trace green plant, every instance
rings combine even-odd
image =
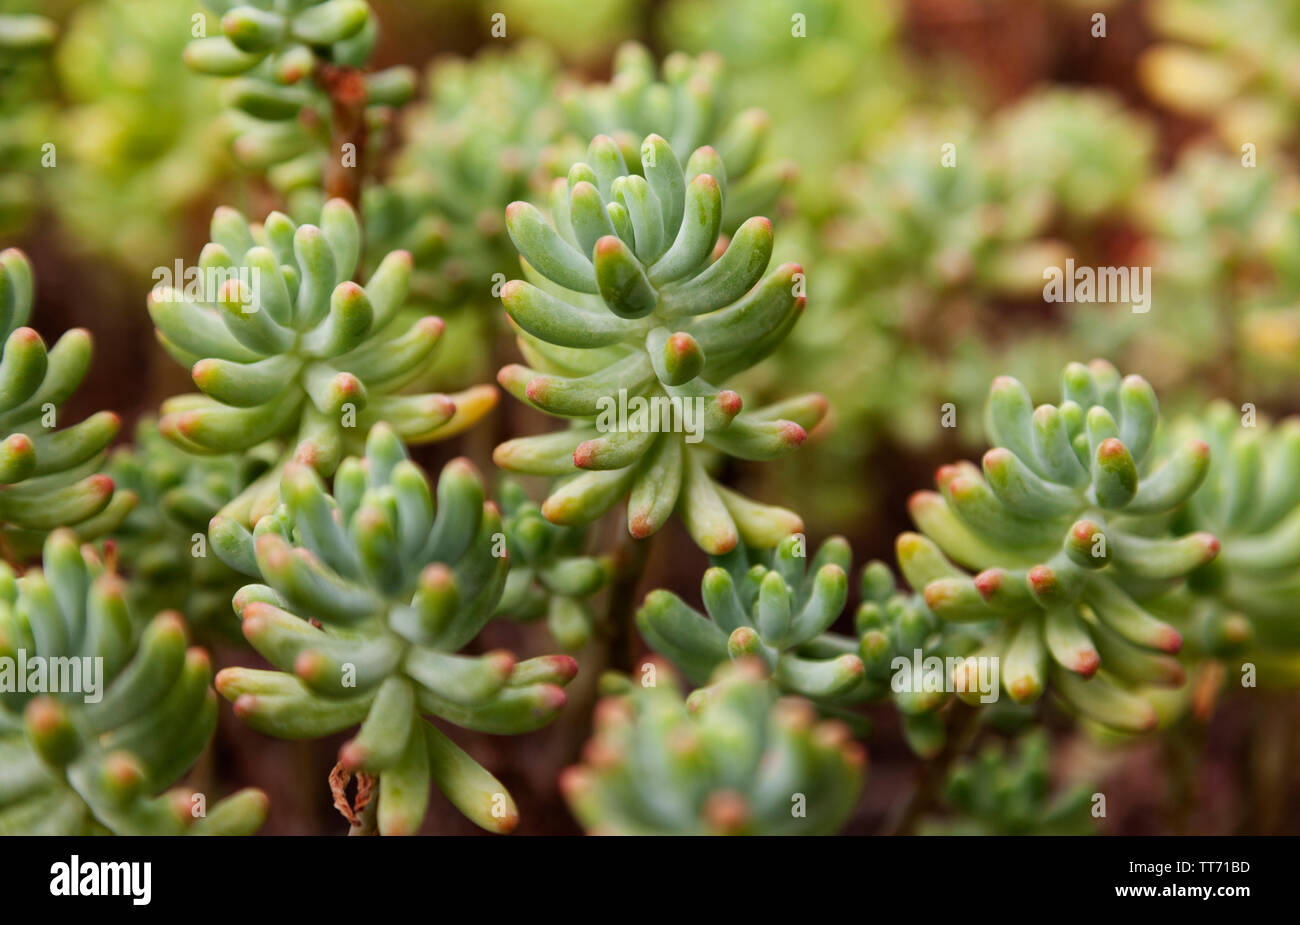
[[[0,446],[0,524],[9,556],[19,556],[40,545],[44,532],[59,526],[75,526],[82,538],[94,538],[112,529],[127,513],[136,500],[128,493],[115,494],[112,480],[99,472],[105,449],[119,431],[120,419],[112,412],[100,412],[73,426],[57,430],[57,409],[79,385],[91,361],[91,337],[85,329],[68,330],[48,352],[42,338],[27,325],[35,296],[34,272],[25,254],[12,247],[0,253],[0,331],[5,339],[0,361],[0,426],[5,434]]]
[[[788,162],[764,161],[762,157],[771,124],[766,111],[755,107],[733,114],[726,102],[724,62],[718,55],[708,54],[693,57],[676,52],[663,60],[661,80],[656,78],[654,61],[647,47],[630,41],[620,46],[615,56],[612,79],[606,84],[561,87],[562,101],[571,128],[583,139],[606,134],[617,143],[625,162],[634,170],[641,155],[638,143],[651,134],[663,137],[679,159],[689,158],[700,146],[711,145],[722,163],[711,168],[726,191],[721,229],[730,234],[753,215],[769,214],[778,196],[793,180],[794,168]],[[672,215],[675,205],[661,202]]]
[[[364,0],[313,0],[285,5],[271,0],[251,0],[247,5],[229,0],[209,0],[204,5],[219,18],[221,34],[194,39],[184,51],[185,62],[196,72],[230,78],[225,91],[231,110],[229,115],[235,158],[246,167],[267,173],[273,186],[292,197],[299,217],[319,209],[321,186],[327,196],[342,197],[355,204],[359,201],[367,137],[392,119],[391,108],[409,100],[414,93],[414,73],[401,66],[367,74],[362,70],[378,38],[378,20]]]
[[[512,480],[504,480],[498,492],[503,518],[503,528],[512,564],[496,613],[524,622],[545,618],[550,635],[566,651],[575,651],[587,644],[597,627],[597,617],[587,600],[606,587],[614,574],[610,555],[583,555],[588,531],[578,527],[554,525],[545,519],[539,506],[530,500],[522,487]]]
[[[684,701],[669,668],[648,663],[641,672],[654,671],[651,685],[635,677],[605,676],[601,684],[608,697],[597,706],[595,735],[586,746],[583,764],[566,770],[560,782],[571,808],[588,833],[632,835],[832,834],[845,824],[862,789],[866,752],[850,738],[846,727],[835,721],[818,721],[810,705],[797,698],[779,698],[756,662],[743,662],[722,671],[711,686],[698,689]]]
[[[1192,598],[1173,601],[1189,628],[1190,646],[1198,654],[1256,664],[1263,684],[1290,685],[1300,678],[1300,627],[1295,607],[1300,590],[1293,576],[1300,557],[1297,527],[1300,522],[1300,422],[1290,418],[1275,425],[1254,419],[1254,411],[1238,412],[1225,402],[1215,402],[1198,420],[1179,420],[1176,433],[1204,438],[1210,447],[1212,461],[1207,478],[1178,517],[1175,528],[1183,532],[1210,529],[1223,545],[1219,556],[1190,576],[1187,590]]]
[[[25,226],[36,204],[35,173],[40,161],[41,144],[48,140],[50,108],[45,98],[47,89],[45,58],[55,39],[57,26],[50,20],[30,12],[21,5],[0,4],[0,169],[0,234],[11,234]]]
[[[330,476],[345,453],[356,452],[372,424],[387,420],[403,438],[415,444],[450,436],[473,424],[495,404],[495,390],[485,385],[451,396],[435,393],[406,396],[399,391],[421,372],[443,332],[442,320],[403,312],[411,266],[410,254],[398,251],[386,255],[363,288],[352,280],[361,247],[360,227],[351,206],[336,198],[322,208],[320,225],[298,225],[278,211],[256,226],[228,206],[216,210],[211,223],[212,240],[200,254],[198,291],[159,286],[150,293],[149,311],[162,345],[174,359],[188,366],[203,395],[184,395],[165,401],[158,429],[186,452],[207,455],[247,451],[271,438],[287,438],[287,447],[277,465],[227,503],[222,511],[251,526],[274,505],[277,482],[284,464],[294,457]]]
[[[803,536],[789,536],[771,550],[738,549],[716,558],[701,583],[707,617],[667,590],[652,591],[636,615],[640,633],[655,650],[669,658],[695,683],[704,683],[725,661],[756,658],[763,662],[780,690],[808,698],[821,710],[844,719],[861,732],[870,727],[854,707],[891,698],[901,714],[906,740],[917,753],[932,757],[945,742],[944,725],[938,714],[950,698],[943,692],[893,682],[899,672],[898,659],[963,656],[976,647],[979,638],[962,627],[950,627],[937,619],[918,596],[898,593],[890,570],[880,561],[868,563],[861,573],[861,602],[854,619],[855,637],[829,631],[846,604],[851,551],[846,541],[836,536],[824,542],[810,562],[805,560]]]
[[[1138,375],[1122,378],[1111,364],[1097,359],[1089,365],[1072,364],[1062,373],[1062,404],[1034,407],[1026,388],[1006,376],[993,382],[985,414],[986,430],[993,447],[983,458],[983,470],[967,462],[941,468],[937,476],[938,492],[919,491],[909,500],[910,513],[923,535],[905,534],[898,539],[899,564],[911,585],[923,589],[927,604],[941,620],[998,622],[998,630],[976,653],[1000,658],[1002,686],[1016,703],[1035,702],[1049,686],[1067,706],[1102,725],[1129,732],[1151,730],[1158,721],[1157,710],[1140,696],[1141,686],[1181,686],[1186,672],[1172,655],[1182,647],[1182,634],[1144,609],[1143,601],[1163,593],[1219,554],[1219,542],[1208,532],[1175,536],[1159,518],[1184,504],[1205,477],[1211,455],[1205,442],[1193,439],[1164,454],[1151,454],[1159,414],[1154,390]]]
[[[510,561],[497,544],[502,525],[499,510],[485,498],[478,474],[466,460],[453,461],[443,471],[434,494],[391,427],[379,423],[370,429],[364,459],[350,458],[339,467],[331,497],[311,467],[294,463],[285,468],[280,485],[281,505],[259,522],[252,534],[230,518],[216,518],[211,531],[214,548],[231,566],[268,583],[245,586],[234,598],[246,639],[276,670],[226,668],[217,677],[217,690],[234,703],[236,714],[259,731],[282,738],[317,738],[360,723],[360,732],[339,750],[342,767],[378,776],[377,828],[380,834],[414,834],[425,816],[430,780],[468,818],[486,829],[505,833],[517,825],[518,814],[506,788],[423,716],[431,714],[460,727],[496,734],[517,734],[545,726],[565,703],[563,688],[578,670],[575,662],[561,655],[519,661],[502,650],[475,656],[458,654],[496,612]]]
[[[218,717],[207,652],[187,646],[183,620],[176,612],[162,612],[144,626],[131,609],[126,585],[90,548],[81,548],[70,530],[51,532],[43,548],[43,565],[18,576],[7,566],[0,565],[0,648],[10,673],[36,665],[23,686],[9,679],[0,693],[0,832],[32,834],[249,834],[262,824],[268,805],[263,793],[250,788],[208,807],[205,795],[180,788],[155,796],[178,781],[204,750]]]
[[[113,532],[119,565],[132,579],[133,604],[142,612],[179,611],[199,633],[215,633],[221,638],[238,634],[229,603],[244,579],[208,549],[207,532],[209,522],[223,506],[274,465],[281,451],[271,442],[237,455],[197,456],[184,453],[160,435],[153,418],[142,418],[135,428],[132,445],[118,448],[110,457],[106,470],[120,489],[132,492],[140,501]]]
[[[977,758],[962,760],[950,773],[945,786],[944,801],[957,814],[954,818],[926,820],[922,825],[920,835],[1088,835],[1094,832],[1091,814],[1092,788],[1079,784],[1054,794],[1051,784],[1050,742],[1045,732],[1035,731],[1016,740],[1012,754],[1000,743],[993,743],[983,749]]]
[[[785,263],[765,277],[774,236],[765,218],[750,218],[712,262],[723,214],[722,166],[713,148],[699,148],[683,168],[666,140],[651,134],[641,146],[641,173],[630,173],[617,142],[599,135],[590,144],[587,163],[574,164],[567,180],[556,180],[550,197],[553,225],[536,207],[519,201],[507,210],[507,227],[526,264],[530,281],[512,280],[501,291],[502,300],[518,331],[519,347],[533,367],[510,365],[501,370],[497,380],[518,399],[549,414],[576,419],[567,431],[504,442],[493,454],[498,465],[515,472],[568,477],[547,499],[542,512],[555,524],[590,522],[630,493],[627,518],[630,534],[639,538],[654,534],[677,509],[693,539],[709,554],[726,553],[740,541],[768,547],[802,526],[794,513],[758,504],[714,482],[706,468],[710,451],[747,459],[771,459],[795,449],[826,412],[823,398],[811,394],[742,415],[740,396],[718,384],[770,354],[797,320],[804,305],[802,269]]]

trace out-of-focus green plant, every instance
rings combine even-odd
[[[0,235],[15,234],[25,226],[35,206],[37,178],[41,166],[42,146],[52,140],[52,108],[47,99],[49,82],[46,59],[56,35],[56,27],[52,21],[33,12],[27,4],[0,2]]]
[[[1062,375],[1062,404],[1034,407],[1024,385],[1006,376],[993,382],[984,419],[992,449],[983,457],[983,470],[967,462],[944,467],[937,475],[938,492],[916,492],[908,505],[921,534],[904,534],[899,540],[900,565],[911,586],[924,589],[926,603],[941,620],[999,622],[999,630],[974,654],[999,658],[1002,687],[1016,703],[1034,703],[1049,687],[1068,707],[1101,725],[1127,732],[1149,731],[1160,721],[1157,709],[1140,695],[1144,686],[1181,688],[1186,672],[1173,655],[1183,646],[1181,633],[1153,615],[1142,603],[1166,592],[1219,553],[1219,541],[1204,531],[1176,537],[1160,518],[1186,502],[1205,476],[1211,454],[1205,441],[1192,439],[1164,453],[1151,453],[1159,414],[1154,390],[1140,376],[1121,377],[1111,364],[1098,360],[1089,365],[1071,364]],[[954,671],[953,686],[974,689],[958,677],[968,663]]]
[[[155,420],[145,417],[137,425],[131,445],[114,450],[106,470],[120,490],[132,491],[140,502],[112,533],[120,567],[132,580],[133,605],[141,612],[178,611],[198,632],[239,637],[229,602],[245,580],[208,549],[207,532],[210,519],[240,492],[276,464],[280,451],[272,443],[256,447],[241,455],[197,456],[182,452],[159,434]]]
[[[589,834],[632,835],[831,835],[844,825],[855,806],[863,782],[866,754],[839,721],[818,721],[812,706],[799,698],[778,698],[776,688],[764,679],[760,662],[750,660],[722,669],[712,685],[696,690],[684,701],[669,667],[646,662],[639,677],[606,675],[601,686],[609,696],[597,705],[595,734],[585,748],[583,764],[566,769],[560,783],[572,811]]]
[[[438,393],[407,395],[399,391],[421,372],[444,331],[441,319],[403,311],[411,268],[410,254],[396,250],[381,260],[364,288],[352,281],[362,242],[358,219],[348,203],[335,198],[321,209],[320,225],[298,225],[278,211],[256,226],[228,206],[217,209],[211,223],[212,241],[201,251],[196,279],[153,289],[147,303],[161,343],[173,358],[189,367],[201,394],[182,395],[165,401],[158,429],[186,452],[208,455],[244,452],[272,438],[286,438],[286,450],[279,463],[229,502],[222,511],[251,526],[275,505],[280,470],[291,457],[306,462],[323,475],[331,475],[344,454],[355,451],[374,422],[387,421],[409,442],[418,443],[449,437],[474,423],[496,404],[496,389],[482,385],[451,396]]]
[[[169,0],[100,0],[81,6],[70,21],[57,51],[58,75],[67,104],[59,113],[56,136],[58,160],[48,187],[59,218],[78,246],[106,255],[140,273],[169,260],[176,243],[176,227],[184,222],[188,207],[200,200],[230,169],[220,147],[220,133],[211,115],[218,102],[214,86],[188,72],[180,57],[191,34],[191,6]]]
[[[18,576],[7,566],[0,564],[0,653],[10,664],[23,659],[23,673],[37,666],[21,689],[6,684],[0,702],[0,834],[120,834],[125,835],[250,834],[262,824],[268,804],[263,792],[250,788],[209,806],[206,795],[182,787],[157,795],[183,777],[208,742],[217,721],[217,699],[210,686],[211,666],[205,650],[187,647],[183,619],[175,612],[162,612],[144,626],[129,608],[126,584],[89,548],[81,548],[70,530],[51,532],[43,550],[43,565]]]
[[[773,116],[772,146],[778,157],[795,159],[800,171],[797,200],[801,213],[819,218],[836,208],[837,192],[829,180],[838,166],[890,134],[913,96],[912,78],[897,52],[899,16],[898,3],[849,0],[675,0],[666,7],[659,32],[667,46],[697,53],[714,52],[727,62],[733,95],[740,106],[761,106]]]
[[[1240,158],[1204,145],[1186,150],[1172,171],[1149,185],[1135,201],[1135,210],[1148,234],[1150,255],[1162,306],[1177,306],[1178,325],[1144,324],[1136,332],[1135,354],[1147,369],[1174,385],[1198,379],[1227,394],[1246,393],[1262,399],[1284,392],[1300,367],[1300,331],[1296,309],[1300,294],[1300,233],[1294,218],[1300,211],[1300,183],[1277,164],[1245,165]],[[1206,398],[1184,387],[1190,399]]]
[[[340,763],[348,770],[378,775],[377,828],[384,835],[416,833],[426,813],[431,780],[466,817],[490,831],[507,832],[517,825],[518,813],[505,787],[423,716],[432,714],[460,727],[496,734],[517,734],[545,726],[566,702],[562,687],[575,676],[577,664],[566,656],[544,656],[520,662],[502,650],[474,656],[458,654],[496,613],[510,561],[496,543],[503,526],[497,506],[486,501],[478,474],[466,459],[445,466],[434,492],[391,428],[379,423],[370,430],[364,459],[351,457],[340,466],[330,496],[312,468],[295,462],[286,468],[280,485],[281,505],[258,523],[252,535],[228,517],[215,519],[211,533],[215,550],[233,567],[268,583],[245,586],[234,599],[245,637],[277,670],[225,669],[218,675],[217,688],[234,703],[237,715],[260,732],[286,739],[320,738],[361,722],[360,732],[340,750]]]
[[[555,525],[545,519],[539,506],[530,500],[522,487],[512,480],[503,480],[498,493],[504,519],[503,528],[511,559],[511,567],[497,613],[520,622],[528,622],[544,617],[551,636],[564,650],[575,651],[587,644],[597,627],[597,616],[588,600],[608,586],[613,574],[612,556],[584,554],[588,531],[580,527]]]
[[[74,426],[58,429],[58,408],[80,384],[89,367],[92,347],[89,332],[79,328],[66,332],[48,352],[40,335],[28,325],[35,297],[34,272],[25,254],[12,247],[0,253],[0,334],[5,338],[0,360],[0,529],[8,560],[20,558],[41,546],[45,532],[60,526],[74,526],[82,539],[96,538],[116,526],[137,501],[130,492],[115,493],[112,479],[100,473],[107,447],[120,428],[120,420],[114,412],[99,412]]]
[[[1124,107],[1118,98],[1096,90],[1057,88],[1038,92],[999,114],[992,127],[990,155],[1024,193],[1041,195],[1051,204],[1055,217],[1068,224],[1084,224],[1119,214],[1153,170],[1154,134],[1151,127]]]
[[[583,68],[595,67],[619,43],[634,36],[640,25],[646,0],[490,0],[477,0],[484,27],[493,38],[513,38],[521,34],[543,40],[568,62]]]
[[[944,801],[956,815],[950,818],[933,818],[922,822],[919,835],[1089,835],[1095,832],[1091,814],[1091,788],[1078,784],[1059,792],[1053,793],[1050,762],[1050,740],[1044,732],[1037,731],[1026,735],[1017,741],[1011,754],[999,743],[991,743],[974,759],[964,759],[950,772],[944,794]]]
[[[641,145],[639,172],[630,171],[617,142],[605,135],[593,139],[587,157],[552,185],[550,222],[535,206],[517,201],[507,211],[507,228],[524,259],[527,281],[513,280],[502,289],[502,300],[517,329],[520,348],[531,365],[502,368],[497,380],[518,399],[546,413],[575,420],[569,430],[507,441],[493,453],[498,466],[521,473],[566,477],[542,505],[545,516],[556,524],[589,523],[629,495],[627,529],[637,539],[654,534],[676,509],[696,543],[712,555],[731,551],[740,541],[768,548],[802,525],[791,511],[758,504],[717,483],[707,469],[713,453],[761,461],[794,451],[827,410],[820,395],[807,395],[741,415],[741,396],[719,384],[761,360],[782,341],[803,311],[803,274],[798,264],[786,263],[766,275],[773,242],[772,223],[761,217],[749,218],[718,254],[725,190],[720,156],[710,147],[699,148],[683,168],[667,141],[653,134]]]

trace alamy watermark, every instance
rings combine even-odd
[[[996,702],[1000,695],[1000,660],[998,656],[939,657],[935,656],[926,657],[920,648],[913,650],[912,656],[898,655],[891,662],[891,689],[897,693],[938,693],[979,694],[980,703]]]
[[[1151,266],[1105,267],[1076,266],[1073,258],[1067,258],[1065,267],[1049,266],[1043,270],[1043,299],[1048,302],[1113,303],[1130,304],[1133,313],[1147,313],[1150,309],[1151,283]]]
[[[63,693],[82,693],[84,703],[98,703],[103,697],[103,658],[98,656],[60,657],[28,656],[25,649],[20,648],[15,656],[0,656],[0,693],[58,694]]]
[[[659,395],[648,397],[637,395],[629,397],[625,388],[620,388],[617,397],[601,396],[597,401],[596,429],[600,432],[641,433],[679,432],[685,434],[684,441],[689,444],[701,442],[704,435],[705,401],[703,397],[683,398],[679,396]]]
[[[219,303],[234,295],[227,295],[234,283],[238,283],[238,292],[243,297],[242,312],[248,314],[256,312],[260,304],[260,269],[256,267],[238,266],[187,266],[178,258],[172,266],[159,266],[153,270],[154,291],[159,298],[174,301],[185,301],[203,304]]]

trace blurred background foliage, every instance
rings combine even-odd
[[[755,402],[812,389],[828,395],[832,413],[796,458],[727,474],[742,490],[802,512],[812,542],[842,532],[864,558],[891,556],[909,492],[927,485],[935,465],[981,447],[980,405],[995,374],[1017,376],[1039,401],[1052,394],[1065,361],[1101,356],[1150,380],[1171,413],[1215,397],[1280,417],[1300,406],[1300,194],[1294,162],[1300,137],[1300,7],[1277,0],[520,0],[373,0],[382,27],[375,66],[407,65],[420,73],[416,100],[385,118],[377,176],[362,198],[371,258],[402,246],[416,257],[415,302],[451,321],[435,377],[448,388],[479,380],[514,357],[493,286],[518,266],[502,221],[507,202],[536,195],[581,147],[573,115],[587,84],[609,78],[619,44],[634,38],[661,61],[674,50],[696,55],[726,90],[729,114],[760,105],[771,121],[755,173],[769,185],[779,260],[799,260],[809,272],[807,315],[777,354],[742,383]],[[43,300],[39,326],[48,339],[77,324],[91,328],[98,344],[94,372],[73,403],[78,416],[110,400],[130,423],[185,386],[185,374],[155,350],[143,301],[156,269],[196,256],[213,206],[224,201],[252,214],[294,206],[292,170],[265,177],[234,160],[219,85],[186,69],[180,52],[208,24],[195,5],[177,0],[0,0],[0,16],[40,11],[59,27],[53,47],[0,48],[0,233],[33,256]],[[925,821],[931,831],[1080,830],[1079,791],[1048,787],[1051,761],[1087,765],[1089,781],[1129,779],[1100,829],[1128,832],[1168,829],[1170,795],[1143,784],[1133,769],[1162,764],[1178,770],[1181,745],[1156,744],[1083,757],[1029,740],[1013,751],[992,749],[940,782],[950,815]],[[1210,741],[1201,780],[1273,780],[1272,789],[1212,788],[1198,810],[1208,828],[1277,803],[1277,764],[1299,747],[1294,728],[1259,754],[1246,747],[1259,716],[1227,702],[1224,724],[1186,734]],[[554,778],[585,730],[578,719],[547,742],[480,747],[512,756],[506,775],[535,830],[573,830],[554,802]],[[1044,266],[1152,266],[1149,312],[1122,305],[1046,303],[1041,296]],[[877,829],[909,773],[906,748],[888,716],[872,745],[872,781],[854,829]],[[542,430],[535,414],[507,401],[476,434],[420,458],[435,463],[458,451],[485,461],[494,436]],[[643,585],[694,594],[704,559],[686,542],[660,543]],[[147,440],[117,464],[162,492],[186,481]],[[274,797],[271,831],[315,830],[301,811],[321,794]],[[233,774],[254,777],[240,762],[308,761],[279,742],[252,758],[227,742]],[[197,595],[226,578],[213,574],[185,592]],[[140,521],[140,534],[187,527]]]

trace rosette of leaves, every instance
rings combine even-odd
[[[189,366],[201,393],[178,396],[163,403],[159,431],[184,451],[207,456],[244,452],[272,438],[287,438],[287,448],[280,464],[239,493],[222,511],[251,526],[275,504],[276,487],[283,462],[295,455],[329,476],[345,453],[357,451],[369,427],[385,420],[408,442],[421,443],[448,437],[473,424],[495,404],[496,390],[486,385],[454,394],[400,394],[400,390],[423,371],[444,330],[441,319],[402,311],[412,265],[409,253],[396,251],[384,256],[364,287],[352,281],[362,240],[356,215],[346,202],[335,199],[324,206],[319,225],[296,224],[282,213],[272,212],[262,224],[252,225],[234,209],[219,207],[211,222],[212,241],[200,253],[196,286],[154,288],[147,304],[161,344],[175,360]]]
[[[14,233],[23,228],[31,215],[36,201],[36,172],[40,165],[41,145],[49,139],[49,120],[52,110],[47,101],[49,82],[46,56],[57,35],[54,22],[33,12],[34,5],[7,1],[0,4],[0,234]]]
[[[702,146],[711,145],[723,166],[712,165],[715,177],[726,189],[722,226],[729,234],[752,216],[770,212],[778,196],[792,181],[796,172],[790,162],[764,161],[762,155],[771,123],[765,110],[754,108],[732,115],[726,103],[723,58],[713,53],[692,57],[679,52],[666,57],[658,80],[653,58],[645,46],[630,41],[621,45],[615,56],[613,75],[608,83],[566,89],[562,100],[570,125],[582,139],[604,134],[615,140],[626,163],[636,165],[640,140],[650,135],[662,136],[679,158],[686,158]],[[672,214],[674,203],[660,203]]]
[[[503,480],[498,492],[503,515],[503,529],[512,564],[496,613],[527,623],[544,617],[551,636],[564,650],[577,651],[587,644],[597,625],[597,617],[588,600],[608,586],[613,574],[612,558],[607,555],[594,556],[583,554],[588,532],[580,527],[560,526],[550,523],[520,485],[512,480]]]
[[[250,834],[262,824],[268,806],[263,792],[248,788],[208,807],[206,797],[183,787],[164,792],[183,776],[210,740],[218,715],[208,655],[203,649],[187,645],[183,618],[175,612],[162,612],[142,627],[132,613],[125,584],[89,547],[81,548],[70,530],[51,532],[43,551],[43,565],[20,576],[0,564],[0,651],[9,673],[29,669],[22,686],[11,676],[0,694],[0,830],[5,834],[58,834],[109,833],[125,835]]]
[[[224,505],[276,463],[280,450],[273,444],[264,444],[239,455],[197,456],[182,452],[159,434],[155,420],[145,417],[137,424],[132,444],[113,451],[106,469],[119,488],[134,493],[140,502],[113,532],[119,563],[133,580],[130,587],[136,608],[144,613],[167,609],[179,611],[196,630],[238,634],[229,608],[232,597],[246,581],[208,549],[207,532],[209,522]]]
[[[502,215],[508,203],[534,194],[533,178],[544,159],[544,148],[559,137],[562,116],[554,102],[556,64],[547,47],[529,42],[505,52],[483,52],[472,60],[448,59],[432,65],[427,76],[428,100],[408,111],[403,120],[405,141],[394,161],[388,182],[368,188],[364,208],[368,233],[380,240],[397,242],[412,253],[415,263],[411,286],[414,299],[445,309],[467,302],[486,303],[492,294],[495,273],[502,279],[515,271],[517,254],[506,233]]]
[[[1050,763],[1051,753],[1047,734],[1037,730],[1016,740],[1012,754],[1000,743],[991,743],[974,759],[962,759],[950,773],[944,791],[944,801],[955,814],[952,818],[927,820],[921,824],[920,835],[1095,835],[1091,812],[1091,788],[1080,784],[1053,792]]]
[[[564,477],[542,506],[546,518],[557,524],[587,523],[629,494],[628,531],[638,539],[655,533],[677,509],[694,541],[710,554],[726,553],[740,541],[767,548],[803,526],[795,513],[754,502],[716,483],[706,468],[712,453],[758,461],[779,457],[798,447],[827,410],[820,395],[805,395],[742,415],[740,396],[719,384],[760,361],[780,344],[803,311],[803,274],[798,264],[786,263],[766,275],[773,239],[770,221],[755,216],[744,223],[715,260],[724,199],[721,161],[711,147],[697,150],[684,170],[666,140],[653,134],[641,145],[640,173],[629,173],[619,145],[605,135],[592,140],[587,163],[578,163],[552,186],[550,224],[535,206],[516,201],[507,211],[507,228],[524,259],[526,280],[513,280],[502,288],[502,302],[517,328],[519,346],[530,366],[510,365],[497,378],[517,398],[546,413],[574,419],[569,430],[504,442],[493,454],[498,465],[513,472]]]
[[[351,457],[338,468],[331,497],[312,468],[295,462],[285,469],[280,487],[282,504],[258,523],[252,534],[229,518],[216,517],[210,530],[214,549],[232,566],[267,583],[244,586],[234,600],[245,637],[275,670],[225,669],[217,676],[217,689],[234,704],[236,714],[256,730],[283,739],[319,738],[361,723],[360,730],[339,752],[343,768],[378,776],[377,827],[381,835],[417,832],[427,809],[430,781],[470,820],[491,831],[508,832],[518,823],[517,809],[504,786],[423,716],[432,715],[456,726],[493,734],[522,734],[547,724],[565,703],[564,685],[575,676],[577,664],[566,656],[544,656],[520,662],[502,650],[474,656],[459,654],[494,614],[507,579],[508,555],[493,555],[503,521],[494,503],[486,502],[480,478],[467,459],[448,463],[433,491],[391,427],[380,423],[370,431],[364,458]]]
[[[230,78],[224,91],[229,105],[235,158],[245,167],[266,172],[271,184],[310,211],[320,205],[313,193],[326,177],[326,157],[345,159],[350,152],[358,163],[343,163],[345,169],[360,170],[364,135],[391,122],[392,108],[408,101],[414,93],[414,73],[406,66],[370,73],[361,72],[379,36],[378,19],[365,0],[314,0],[285,4],[272,0],[252,0],[247,4],[226,0],[205,0],[204,4],[219,20],[221,34],[194,39],[185,50],[184,61],[196,72]],[[353,151],[333,150],[335,142],[353,145]]]
[[[841,615],[847,599],[851,550],[844,538],[832,537],[823,543],[810,562],[803,553],[803,537],[791,535],[770,550],[738,549],[715,559],[700,584],[705,613],[701,613],[667,590],[652,591],[637,614],[639,632],[654,650],[667,657],[695,683],[705,683],[720,663],[755,657],[766,665],[773,681],[783,691],[808,698],[822,709],[865,731],[867,719],[851,709],[865,703],[891,699],[901,713],[906,740],[918,754],[931,755],[944,745],[944,726],[937,713],[949,700],[944,690],[893,684],[895,660],[966,655],[978,641],[966,627],[949,627],[935,617],[917,596],[898,593],[889,570],[880,561],[867,564],[861,575],[862,601],[854,620],[855,637],[829,630]]]
[[[1293,684],[1300,679],[1300,585],[1295,576],[1300,563],[1300,421],[1292,417],[1275,424],[1240,413],[1225,402],[1215,402],[1198,419],[1183,419],[1173,433],[1186,437],[1202,436],[1210,447],[1212,463],[1205,481],[1178,516],[1176,526],[1181,532],[1210,529],[1223,545],[1219,556],[1190,576],[1187,586],[1193,598],[1188,623],[1189,648],[1200,654],[1256,664],[1263,682]]]
[[[12,248],[0,252],[0,333],[5,338],[0,360],[0,426],[5,437],[0,442],[0,524],[11,555],[20,555],[41,545],[44,532],[58,526],[74,526],[82,538],[94,538],[108,531],[124,517],[136,500],[127,492],[115,494],[112,478],[99,473],[107,447],[119,430],[120,419],[111,412],[99,412],[71,427],[57,429],[57,408],[77,388],[89,368],[92,347],[90,333],[80,328],[66,332],[49,351],[38,333],[28,326],[35,294],[33,269],[24,253]]]
[[[66,103],[48,140],[57,143],[57,169],[49,169],[48,191],[61,223],[71,231],[78,246],[143,274],[171,259],[178,226],[187,226],[199,201],[230,172],[230,163],[211,115],[219,103],[213,85],[187,70],[180,57],[191,31],[192,4],[155,0],[107,0],[79,5],[61,39],[55,56],[60,94]]]
[[[818,720],[811,704],[799,698],[780,697],[756,660],[722,668],[712,686],[697,689],[686,700],[667,666],[654,666],[654,684],[611,674],[601,679],[605,694],[595,711],[595,733],[583,752],[583,764],[566,769],[560,786],[570,807],[588,834],[633,835],[833,835],[848,821],[861,791],[867,754],[850,736],[846,726],[835,720]]]
[[[985,411],[986,431],[993,448],[984,455],[982,468],[964,462],[939,469],[937,491],[916,492],[908,503],[921,535],[905,533],[898,541],[899,564],[912,587],[923,588],[926,604],[941,620],[998,622],[997,632],[974,654],[999,658],[1002,688],[1017,703],[1033,703],[1049,686],[1068,707],[1103,726],[1126,732],[1148,731],[1158,723],[1156,709],[1139,694],[1143,686],[1180,688],[1186,677],[1174,655],[1183,645],[1178,629],[1153,615],[1143,602],[1168,591],[1219,553],[1219,542],[1208,532],[1175,537],[1162,517],[1185,503],[1202,481],[1209,464],[1209,447],[1201,440],[1189,440],[1166,453],[1152,452],[1159,411],[1154,390],[1140,376],[1121,377],[1111,364],[1096,359],[1090,365],[1070,364],[1062,375],[1062,404],[1033,406],[1028,391],[1010,376],[994,380]]]

